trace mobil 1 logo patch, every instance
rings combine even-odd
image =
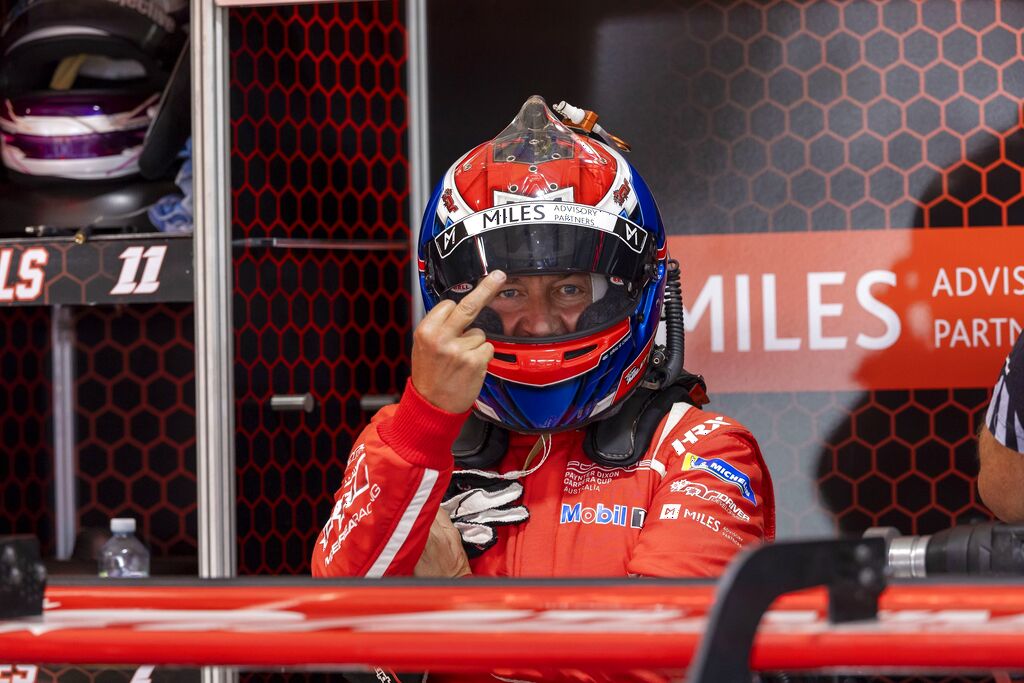
[[[606,506],[602,503],[597,503],[596,507],[583,507],[582,503],[578,502],[574,504],[562,503],[559,524],[576,524],[605,526],[609,525],[639,529],[643,528],[647,513],[646,509],[634,506],[618,505]]]

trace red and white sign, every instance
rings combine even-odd
[[[986,387],[992,385],[1024,322],[1024,228],[955,228],[951,229],[681,236],[669,238],[670,254],[682,264],[684,304],[686,308],[686,361],[689,370],[705,375],[712,391],[796,391],[912,388]]]

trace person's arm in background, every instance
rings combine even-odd
[[[979,493],[985,505],[1003,522],[1024,522],[1024,455],[999,443],[987,426],[982,426],[979,436],[979,448],[980,470],[978,480]]]
[[[494,350],[481,329],[468,329],[482,309],[497,295],[506,276],[495,270],[459,303],[443,300],[420,322],[414,334],[411,378],[398,406],[382,409],[360,436],[348,460],[341,487],[336,491],[333,511],[315,544],[312,559],[313,576],[358,576],[447,575],[468,569],[468,562],[448,561],[450,553],[423,553],[428,542],[444,546],[455,529],[438,521],[438,511],[454,465],[451,448],[480,391]]]
[[[994,390],[985,421],[979,432],[979,456],[980,466],[978,484],[981,499],[998,518],[1006,522],[1024,522],[1024,455],[1020,452],[1024,447],[1024,429],[1021,417],[1024,406],[1024,335],[1021,335],[1007,358]]]

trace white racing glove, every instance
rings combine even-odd
[[[523,494],[523,486],[518,480],[502,478],[499,474],[476,470],[455,471],[441,506],[449,515],[454,526],[460,532],[468,558],[477,557],[497,542],[496,526],[519,524],[529,519],[529,510],[519,502]]]

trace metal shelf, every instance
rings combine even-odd
[[[409,251],[409,245],[408,241],[386,240],[340,239],[284,238],[269,237],[236,239],[231,244],[236,247],[296,249],[329,250],[362,251]]]

